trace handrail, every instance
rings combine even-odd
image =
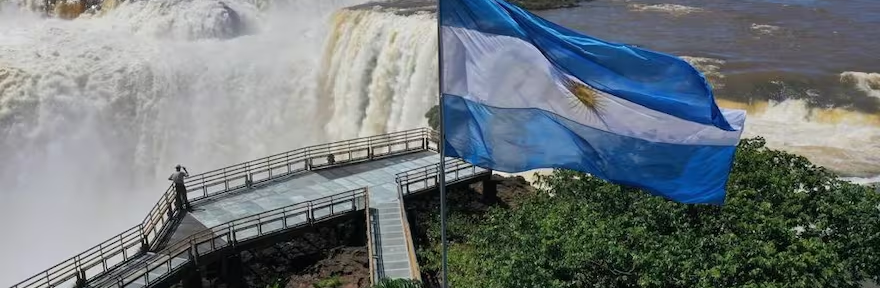
[[[412,237],[405,208],[404,197],[406,195],[430,189],[438,185],[440,170],[440,163],[437,163],[408,170],[395,174],[395,181],[398,185],[397,189],[402,223],[406,241],[411,271],[411,278],[420,281],[421,279],[420,269],[415,254],[415,249],[411,241]],[[476,166],[459,159],[445,161],[445,174],[453,173],[453,178],[447,178],[447,184],[451,184],[483,175],[487,174],[491,174],[491,170]],[[411,189],[412,185],[421,183],[425,185],[416,189]],[[430,142],[435,139],[429,139]]]
[[[379,224],[381,220],[378,216],[378,214],[373,214],[373,216],[368,224],[368,235],[373,238],[369,248],[373,251],[370,259],[373,269],[371,272],[371,280],[375,283],[379,283],[380,279],[384,278],[384,266],[381,246],[382,242],[381,231],[377,230],[379,228]]]
[[[191,199],[186,197],[192,202],[227,193],[251,185],[291,175],[303,171],[400,154],[412,151],[425,150],[436,151],[436,132],[428,128],[419,128],[409,130],[330,143],[310,146],[276,154],[194,175],[185,180],[188,192],[201,190],[201,194]],[[174,219],[181,213],[174,203],[175,192],[173,186],[169,186],[141,223],[120,234],[16,284],[10,288],[46,288],[62,285],[74,279],[81,282],[110,270],[132,258],[156,247]],[[124,257],[118,262],[114,262],[112,258],[120,254]],[[224,185],[222,190],[213,191],[209,188]],[[91,273],[99,263],[101,268],[99,272]],[[138,251],[129,251],[137,243]],[[254,180],[263,173],[267,174],[266,177]],[[395,149],[395,145],[403,145],[402,149]],[[293,167],[300,162],[304,167]],[[335,157],[348,156],[341,159]],[[235,182],[241,180],[240,184]]]
[[[142,222],[141,226],[147,248],[155,248],[163,234],[162,232],[167,228],[167,224],[173,220],[180,213],[179,208],[174,204],[176,192],[172,183],[166,190],[166,192],[161,195],[159,200],[150,210]]]
[[[403,194],[402,190],[400,186],[398,186],[397,192],[400,209],[400,213],[406,246],[407,248],[410,265],[410,278],[416,280],[420,282],[421,278],[420,268],[418,262],[416,258],[416,252],[412,242],[412,236],[409,223],[408,218],[405,207]]]
[[[409,130],[324,144],[315,145],[283,152],[191,176],[187,178],[185,184],[189,193],[193,191],[201,191],[200,195],[188,199],[193,202],[229,192],[240,188],[305,171],[341,164],[371,159],[413,151],[428,149],[431,130],[427,128],[419,128]],[[394,145],[404,145],[399,150],[394,149]]]
[[[240,218],[202,230],[188,237],[169,245],[141,263],[137,267],[117,276],[109,278],[96,284],[100,286],[114,284],[118,287],[123,287],[142,278],[146,282],[147,286],[151,283],[159,280],[176,271],[185,264],[198,258],[224,248],[237,245],[241,241],[245,241],[259,238],[281,232],[289,229],[313,224],[318,221],[362,209],[368,210],[369,192],[367,188],[363,187],[316,199],[290,205],[253,215]],[[152,280],[149,272],[164,268],[162,275]],[[184,262],[173,264],[173,259],[186,258]],[[344,209],[336,210],[337,205],[349,203]],[[316,215],[317,211],[330,210],[324,215]],[[298,219],[302,215],[306,219]]]
[[[440,164],[436,163],[398,173],[395,176],[395,181],[398,185],[403,196],[433,188],[438,185],[440,172],[439,170]],[[445,172],[447,175],[446,184],[451,184],[483,175],[492,173],[492,170],[476,166],[459,159],[446,160],[445,167]],[[422,184],[420,187],[414,184]]]
[[[366,218],[367,235],[368,261],[370,277],[370,285],[371,287],[377,283],[377,280],[375,276],[376,269],[375,260],[375,252],[373,248],[374,241],[373,236],[374,231],[373,226],[371,209],[370,208],[369,197],[367,197],[366,202],[365,214]]]
[[[439,139],[439,132],[430,128],[424,128],[428,131],[426,132],[427,136],[427,139],[426,150],[434,151],[439,153],[439,144],[440,146]]]

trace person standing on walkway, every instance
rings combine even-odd
[[[186,188],[184,184],[184,179],[189,176],[187,169],[180,165],[175,166],[176,172],[172,173],[168,180],[173,181],[175,188],[176,193],[175,197],[177,207],[180,209],[184,209],[190,212],[191,207],[188,201],[186,193]]]

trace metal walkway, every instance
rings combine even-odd
[[[261,242],[273,242],[279,239],[289,239],[290,232],[296,232],[296,228],[302,228],[364,210],[367,206],[367,189],[362,188],[301,203],[293,204],[220,224],[193,234],[180,241],[175,242],[154,253],[147,253],[139,258],[136,264],[127,264],[88,280],[89,287],[131,287],[168,286],[187,276],[181,274],[201,262],[214,262],[228,254]]]
[[[376,282],[380,278],[398,278],[421,279],[419,268],[417,262],[407,215],[403,204],[406,196],[432,190],[437,187],[439,171],[439,162],[395,174],[394,182],[397,189],[396,193],[397,197],[396,201],[379,203],[372,205],[368,217],[372,246],[369,248],[376,262],[372,280]],[[476,180],[486,180],[491,174],[490,170],[474,166],[457,159],[447,159],[446,168],[447,186],[470,182]]]
[[[429,190],[436,185],[439,157],[436,153],[436,133],[428,128],[405,131],[302,148],[187,177],[188,198],[195,210],[184,214],[173,205],[173,188],[169,188],[141,223],[110,239],[12,287],[147,287],[172,285],[201,264],[209,263],[253,244],[290,239],[306,227],[365,212],[372,278],[420,278],[403,201],[406,195]],[[491,175],[490,171],[456,160],[447,160],[447,178],[450,184],[480,180]]]

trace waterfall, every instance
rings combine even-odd
[[[195,173],[310,144],[426,126],[424,113],[437,102],[436,24],[429,13],[397,14],[366,6],[344,10],[365,0],[289,0],[281,2],[234,0],[153,0],[118,2],[114,8],[68,20],[44,17],[39,13],[0,8],[0,182],[4,187],[0,200],[0,231],[7,231],[1,252],[0,270],[5,271],[0,286],[18,281],[138,223],[169,183],[165,180],[175,164],[182,164]]]

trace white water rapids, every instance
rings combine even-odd
[[[436,26],[421,15],[401,16],[367,10],[341,12],[340,8],[358,4],[363,0],[299,0],[259,10],[257,3],[234,0],[224,2],[238,14],[241,23],[236,25],[221,2],[214,0],[152,0],[125,3],[99,17],[84,16],[74,20],[46,19],[5,4],[0,10],[0,164],[0,233],[4,234],[0,248],[0,286],[7,286],[28,277],[139,222],[168,184],[167,178],[176,163],[183,164],[195,173],[310,144],[426,126],[424,114],[436,101]]]

